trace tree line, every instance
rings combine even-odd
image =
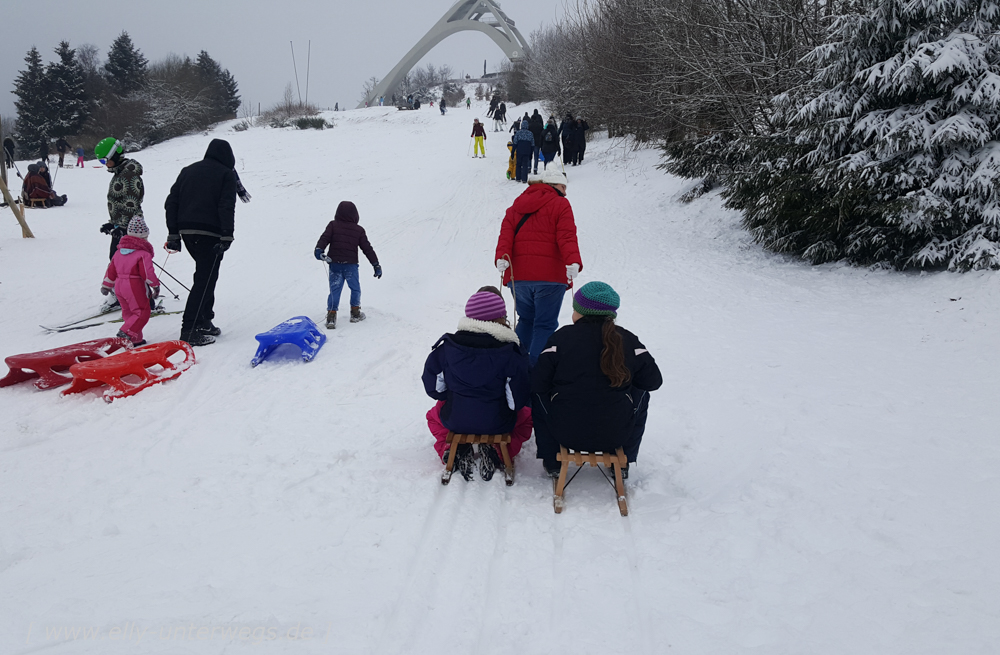
[[[25,58],[26,69],[20,71],[14,86],[17,114],[15,130],[20,156],[38,157],[44,144],[59,138],[90,144],[112,134],[134,150],[187,133],[207,128],[213,123],[234,117],[241,104],[236,79],[203,49],[195,59],[171,55],[151,65],[126,32],[122,32],[112,43],[105,61],[100,60],[98,47],[88,44],[72,49],[68,41],[62,41],[55,50],[57,60],[45,65],[37,48],[32,46]]]
[[[625,136],[663,148],[665,170],[699,180],[695,193],[720,187],[727,206],[743,211],[743,224],[764,247],[818,264],[833,261],[898,269],[948,268],[957,271],[1000,267],[1000,78],[1000,4],[992,0],[721,0],[593,0],[577,7],[558,23],[532,35],[532,51],[523,65],[528,87],[535,96],[549,100],[552,112],[582,114],[614,136]]]

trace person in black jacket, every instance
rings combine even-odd
[[[211,344],[222,331],[212,323],[214,316],[215,290],[222,258],[231,245],[234,238],[235,205],[239,183],[235,168],[235,158],[230,144],[226,140],[212,139],[202,160],[182,169],[165,202],[168,237],[164,247],[169,252],[180,252],[182,240],[195,262],[194,281],[184,310],[180,339],[196,346]]]
[[[537,171],[539,156],[541,150],[542,136],[545,126],[544,120],[536,108],[529,120],[529,128],[533,135],[534,139],[533,162],[533,174],[537,175]]]
[[[541,152],[543,160],[543,168],[547,171],[547,164],[554,161],[561,153],[558,130],[555,121],[555,117],[550,117],[543,132],[541,142]]]
[[[570,165],[575,159],[576,129],[575,121],[571,114],[567,114],[563,121],[559,125],[559,134],[561,134],[564,165]]]
[[[14,167],[14,163],[15,143],[13,139],[7,136],[3,141],[3,146],[6,168],[10,169]]]
[[[634,334],[614,324],[620,302],[618,294],[604,282],[589,282],[578,290],[573,301],[573,323],[558,330],[550,337],[532,372],[532,412],[538,456],[549,475],[559,475],[559,466],[556,457],[560,445],[575,450],[608,452],[622,446],[630,463],[636,460],[645,425],[648,406],[648,393],[662,386],[662,376],[653,358]]]
[[[575,158],[572,165],[582,164],[586,147],[586,133],[590,128],[589,124],[581,118],[578,118],[575,123],[575,129],[574,133],[575,141],[575,150],[574,152]]]

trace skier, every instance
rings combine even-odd
[[[435,450],[445,463],[449,456],[447,437],[449,431],[462,434],[512,434],[508,453],[513,458],[531,435],[531,411],[528,402],[529,378],[527,357],[516,334],[509,326],[505,302],[496,287],[483,287],[466,302],[465,317],[460,320],[456,332],[443,335],[435,344],[425,363],[422,379],[426,393],[438,402],[426,414],[429,429],[435,438]],[[479,445],[479,474],[484,481],[492,479],[495,469],[504,467],[499,451],[492,445]],[[456,456],[456,468],[467,481],[472,479],[475,456],[472,444],[459,444]]]
[[[470,98],[466,98],[466,103],[467,109],[471,109],[471,100]]]
[[[506,123],[506,114],[507,108],[505,103],[501,101],[499,108],[499,112],[500,116],[498,120],[499,120],[499,126],[500,130],[503,130]]]
[[[529,121],[526,119],[521,122],[521,127],[514,135],[512,139],[516,156],[516,160],[515,179],[520,182],[528,183],[528,175],[531,169],[531,159],[534,148],[534,138],[529,128]]]
[[[85,167],[85,151],[82,145],[78,145],[76,149],[77,161],[75,166]]]
[[[588,282],[576,292],[573,302],[573,324],[561,328],[549,338],[532,373],[532,402],[537,454],[549,476],[558,476],[560,467],[556,457],[560,445],[576,450],[611,452],[622,446],[629,463],[635,462],[646,423],[649,393],[662,386],[662,376],[652,356],[634,334],[614,324],[620,302],[618,294],[604,282]],[[622,476],[629,477],[627,465]]]
[[[208,146],[203,159],[182,169],[173,185],[165,202],[165,210],[168,235],[164,248],[171,253],[179,252],[184,244],[195,263],[194,277],[182,319],[180,339],[195,347],[212,344],[222,331],[213,324],[215,291],[222,259],[234,240],[235,202],[242,185],[234,169],[235,159],[230,143],[221,139],[213,139]]]
[[[474,118],[473,128],[471,137],[474,139],[474,158],[478,157],[479,152],[482,152],[482,157],[485,158],[485,147],[484,142],[486,138],[484,127],[478,120],[478,118]]]
[[[5,166],[9,169],[14,167],[14,163],[15,143],[13,139],[7,136],[3,141],[3,146],[5,161]]]
[[[95,157],[106,160],[106,168],[113,176],[109,186],[107,197],[109,221],[101,226],[100,231],[111,236],[109,259],[117,252],[119,240],[126,234],[128,225],[132,218],[143,215],[141,204],[144,197],[144,187],[141,175],[143,171],[141,164],[133,159],[125,158],[123,144],[113,137],[108,137],[99,142],[95,148]],[[111,302],[105,309],[113,307],[117,302]]]
[[[544,130],[544,121],[536,108],[529,121],[529,127],[534,137],[533,160],[533,173],[538,174],[537,166],[542,142],[542,134]]]
[[[541,151],[543,162],[543,169],[547,171],[547,164],[554,161],[561,154],[558,131],[554,117],[550,117],[542,135]]]
[[[136,216],[129,221],[126,235],[120,239],[117,251],[107,269],[101,289],[101,294],[110,295],[113,289],[122,307],[123,328],[115,336],[128,339],[135,346],[146,344],[142,332],[150,317],[152,304],[159,295],[160,287],[153,265],[154,249],[148,241],[149,230],[142,216]]]
[[[58,155],[58,165],[61,169],[64,164],[64,159],[66,154],[71,148],[70,144],[62,136],[55,143]]]
[[[328,297],[326,329],[335,329],[339,303],[345,281],[350,289],[351,323],[363,321],[367,317],[361,310],[361,290],[358,270],[359,266],[357,250],[360,248],[374,268],[374,277],[380,279],[383,274],[377,256],[368,239],[364,228],[359,225],[359,213],[354,203],[350,201],[343,201],[338,205],[333,222],[330,221],[317,243],[314,252],[316,259],[326,262],[329,266],[329,281],[330,293]],[[329,246],[327,253],[322,252]]]
[[[550,335],[556,330],[563,296],[583,267],[578,245],[573,211],[566,197],[567,178],[562,172],[546,170],[530,184],[507,211],[502,223],[495,254],[496,267],[516,298],[518,319],[516,330],[522,344],[527,348],[533,366]]]
[[[489,109],[487,113],[487,117],[494,117],[497,109],[499,100],[495,94],[490,101]]]

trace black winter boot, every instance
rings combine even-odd
[[[329,329],[336,329],[337,310],[331,310],[327,312],[325,328]]]
[[[215,337],[208,334],[202,333],[195,330],[189,331],[181,331],[180,340],[184,341],[193,346],[202,346],[211,344],[215,342]]]
[[[362,321],[367,317],[361,310],[360,306],[351,306],[351,315],[350,322],[354,323]]]

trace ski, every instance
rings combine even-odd
[[[120,311],[120,307],[99,312],[67,323],[66,324],[50,327],[43,326],[46,330],[53,331],[58,331],[83,322],[92,320]]]
[[[75,324],[71,324],[67,326],[53,327],[39,326],[49,332],[60,333],[75,330],[80,330],[107,324],[120,323],[124,322],[124,318],[118,318],[81,325]],[[158,316],[180,314],[185,310],[177,310],[175,311],[159,311],[151,313],[150,318]]]

